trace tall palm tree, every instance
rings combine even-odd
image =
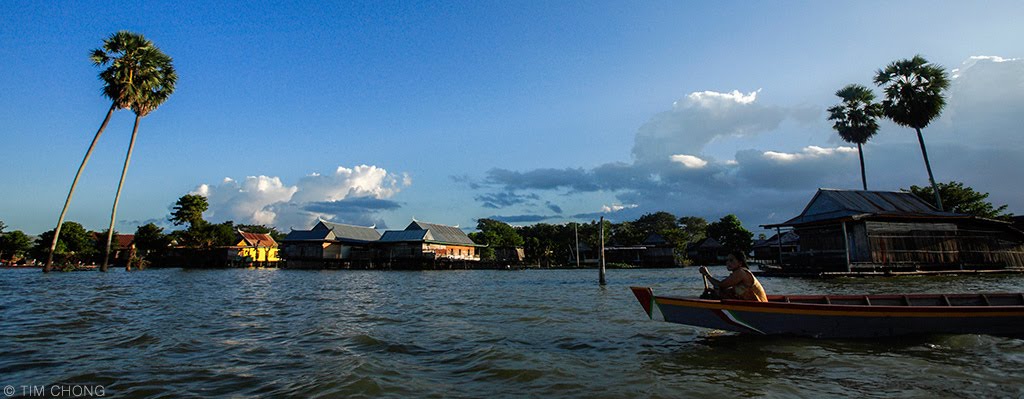
[[[863,189],[867,190],[866,177],[862,145],[878,132],[879,126],[877,120],[882,114],[882,106],[874,102],[874,94],[866,86],[855,84],[850,84],[837,91],[835,95],[841,98],[843,102],[828,109],[830,115],[828,120],[835,121],[833,127],[844,141],[857,144],[862,178]]]
[[[886,97],[882,102],[884,114],[897,124],[915,129],[935,197],[936,206],[941,212],[943,208],[938,188],[934,179],[921,130],[941,114],[946,102],[943,93],[949,86],[949,78],[942,67],[930,63],[918,54],[911,59],[895,61],[877,72],[873,82],[884,89]]]
[[[53,256],[58,242],[61,229],[69,206],[81,175],[100,137],[111,118],[115,110],[129,108],[133,95],[137,89],[133,84],[137,65],[135,61],[143,50],[152,43],[140,35],[126,31],[119,31],[103,41],[103,46],[92,51],[90,58],[95,65],[108,67],[99,73],[99,77],[103,84],[102,94],[111,100],[112,104],[94,137],[77,171],[59,217],[48,255],[47,261],[43,269],[44,274],[52,269]]]
[[[140,51],[136,59],[137,71],[133,78],[133,88],[130,107],[135,114],[133,130],[113,205],[107,239],[105,256],[100,271],[106,271],[108,266],[115,223],[120,196],[130,162],[137,135],[140,120],[161,105],[174,91],[177,79],[177,75],[173,67],[172,59],[147,40],[147,46]],[[130,271],[130,260],[126,269]]]

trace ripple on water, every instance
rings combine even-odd
[[[906,397],[1022,397],[1024,393],[1012,370],[1024,368],[1024,340],[968,335],[878,340],[829,341],[787,337],[751,337],[649,321],[630,293],[628,285],[652,285],[660,292],[683,294],[701,289],[695,270],[615,270],[608,273],[610,286],[598,288],[593,271],[541,271],[401,272],[250,270],[151,270],[139,273],[42,273],[0,269],[0,307],[6,320],[0,326],[0,375],[13,384],[104,384],[110,396],[131,398],[226,397],[587,397]],[[1024,291],[1024,276],[988,276],[973,278],[858,279],[821,281],[765,278],[761,281],[769,292],[802,293],[929,292]]]

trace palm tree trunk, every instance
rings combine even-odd
[[[862,179],[863,190],[868,191],[866,180],[865,166],[862,147],[862,143],[858,143],[858,152],[860,160],[860,167],[861,171]]]
[[[917,135],[928,174],[931,185],[934,193],[936,206],[939,211],[943,211],[943,207],[940,196],[938,187],[937,186],[933,175],[922,134],[920,128],[915,128]]]
[[[140,119],[140,115],[136,114],[135,121],[131,138],[119,183],[116,193],[111,215],[110,223],[108,231],[105,257],[100,270],[106,272],[108,267],[112,243],[112,239],[114,231],[114,227],[120,196],[130,162],[134,145],[136,140]],[[130,270],[130,259],[128,265],[128,270]]]
[[[112,116],[112,113],[117,109],[116,104],[112,104],[102,123],[90,145],[76,174],[70,189],[63,208],[60,214],[58,221],[50,247],[47,261],[43,269],[43,273],[47,273],[52,269],[53,255],[57,245],[61,228],[68,208],[80,177],[100,137]]]

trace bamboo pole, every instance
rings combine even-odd
[[[602,286],[606,285],[606,280],[605,276],[606,274],[605,253],[604,230],[604,220],[602,215],[600,218],[600,253],[599,284]]]
[[[845,261],[846,271],[849,272],[851,271],[850,252],[849,240],[848,235],[846,222],[842,222],[842,230],[844,241],[845,257]]]

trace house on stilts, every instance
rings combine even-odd
[[[787,229],[797,236],[797,245],[791,250],[782,249],[776,252],[784,272],[805,273],[838,272],[900,272],[978,270],[1024,270],[1024,233],[1010,222],[950,212],[941,212],[911,193],[903,192],[819,189],[800,215],[782,223],[762,226],[776,230],[780,238]],[[785,244],[784,240],[775,240],[776,245]]]

